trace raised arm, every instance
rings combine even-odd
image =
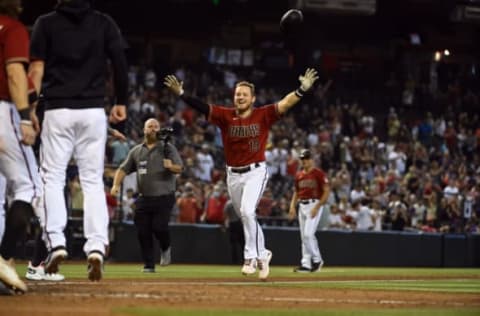
[[[286,95],[283,99],[278,102],[278,110],[280,114],[284,113],[292,107],[299,102],[299,101],[308,90],[310,90],[314,83],[318,79],[318,75],[316,69],[308,68],[304,75],[299,76],[299,80],[301,84],[299,88],[293,91]]]
[[[209,105],[198,99],[190,96],[185,95],[183,87],[183,82],[178,80],[174,75],[167,75],[164,80],[164,85],[168,87],[170,91],[181,98],[186,104],[200,112],[204,114],[208,117],[210,110]]]

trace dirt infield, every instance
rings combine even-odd
[[[405,308],[428,307],[443,308],[480,307],[480,298],[478,294],[458,294],[435,292],[363,290],[302,287],[294,286],[299,283],[322,282],[318,279],[303,279],[285,278],[264,283],[260,283],[251,278],[237,279],[210,279],[206,280],[192,279],[147,280],[143,279],[106,279],[99,283],[91,283],[86,280],[74,279],[59,283],[39,282],[29,282],[30,291],[27,295],[14,297],[0,297],[0,315],[69,315],[113,315],[112,310],[124,307],[157,307],[207,309],[227,308],[234,309],[266,308],[271,309],[292,309],[343,308],[350,309],[360,307],[385,308]],[[391,275],[390,281],[396,277]],[[328,278],[328,282],[336,281]],[[342,278],[338,282],[346,281]]]

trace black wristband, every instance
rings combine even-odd
[[[302,98],[304,95],[306,91],[305,91],[300,88],[299,88],[297,89],[296,89],[294,93],[295,93],[295,94],[298,98]]]
[[[30,121],[30,109],[28,108],[21,110],[18,111],[20,116],[21,120],[26,120]]]

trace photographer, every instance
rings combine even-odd
[[[175,202],[176,174],[182,173],[183,165],[177,149],[168,141],[170,130],[160,129],[160,123],[155,119],[148,119],[144,126],[144,142],[131,149],[127,157],[116,171],[111,193],[116,196],[120,191],[121,183],[126,175],[136,171],[139,197],[136,203],[134,222],[137,228],[142,255],[144,262],[144,272],[155,272],[155,264],[153,244],[153,235],[158,239],[161,249],[161,258],[160,265],[164,266],[169,264],[171,260],[170,251],[170,238],[168,227],[171,212]]]

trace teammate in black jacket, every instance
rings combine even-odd
[[[84,195],[84,232],[86,239],[84,247],[89,266],[88,273],[89,280],[96,281],[102,278],[103,260],[108,242],[108,226],[109,220],[103,182],[104,158],[107,124],[104,107],[105,91],[107,76],[107,59],[113,65],[116,101],[110,113],[110,122],[117,123],[126,119],[127,85],[127,67],[124,52],[125,45],[118,27],[110,17],[92,9],[88,0],[59,0],[55,11],[39,17],[35,23],[32,34],[31,47],[31,63],[29,73],[36,87],[40,87],[44,98],[45,112],[41,136],[41,171],[45,186],[45,239],[50,253],[45,265],[45,272],[56,273],[59,265],[67,256],[65,237],[63,231],[68,220],[63,192],[66,168],[72,154],[78,166],[81,184]]]

